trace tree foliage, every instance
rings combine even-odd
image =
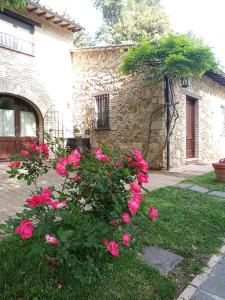
[[[218,64],[211,49],[203,43],[203,41],[192,36],[181,34],[170,34],[160,38],[157,43],[152,43],[145,38],[142,39],[139,45],[130,48],[128,52],[123,55],[120,67],[120,71],[124,74],[144,73],[147,80],[153,80],[158,79],[165,75],[172,78],[177,77],[184,77],[195,76],[199,77],[203,76],[205,72],[210,70],[217,71],[218,69]]]
[[[0,0],[0,9],[2,10],[6,8],[24,8],[28,2],[28,0]]]
[[[142,36],[146,36],[152,41],[157,40],[161,35],[169,32],[170,28],[168,18],[164,11],[159,4],[160,0],[118,0],[120,1],[112,0],[96,0],[95,3],[97,8],[101,10],[103,15],[104,23],[97,35],[97,42],[106,42],[107,44],[130,43],[138,42]],[[116,3],[116,8],[111,11],[107,9],[112,6]],[[108,11],[108,14],[104,13],[104,9]],[[113,15],[111,14],[113,11]]]

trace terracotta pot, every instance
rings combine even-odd
[[[225,183],[225,163],[212,163],[212,165],[213,167],[218,181],[223,182]]]

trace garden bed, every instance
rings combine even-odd
[[[216,252],[220,246],[225,235],[225,200],[187,190],[180,190],[173,188],[164,188],[150,193],[149,200],[145,201],[137,216],[135,229],[137,238],[134,242],[135,246],[129,253],[107,260],[102,279],[90,285],[78,283],[72,279],[66,269],[49,267],[48,263],[38,258],[29,258],[28,254],[32,241],[21,241],[19,237],[8,238],[0,242],[0,288],[1,300],[20,299],[116,299],[174,299],[187,285],[206,263],[211,254]],[[184,257],[183,261],[167,276],[162,276],[154,269],[144,265],[139,259],[137,253],[140,253],[145,245],[156,245],[172,251]],[[149,218],[141,218],[141,215],[146,214],[149,203],[157,205],[159,212],[159,218],[151,224]]]

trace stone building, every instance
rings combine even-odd
[[[6,10],[0,13],[0,159],[5,159],[13,152],[18,151],[28,142],[32,140],[37,141],[42,139],[44,128],[54,134],[67,136],[72,134],[72,115],[71,111],[73,90],[72,75],[71,55],[70,51],[73,47],[73,32],[80,30],[82,28],[72,21],[67,19],[52,11],[30,1],[26,9],[14,12]]]
[[[100,47],[74,50],[72,55],[74,88],[74,125],[83,132],[91,130],[90,135],[92,143],[96,145],[104,143],[111,145],[118,145],[122,148],[138,148],[146,151],[146,156],[153,168],[166,167],[168,162],[169,167],[176,167],[189,162],[196,161],[202,162],[216,160],[225,156],[225,75],[209,72],[201,79],[189,79],[189,86],[183,89],[180,82],[174,82],[174,101],[178,115],[170,142],[170,153],[168,158],[166,143],[167,136],[164,80],[145,87],[141,77],[131,76],[121,76],[118,71],[122,53],[128,47]]]
[[[82,29],[79,25],[36,3],[30,1],[25,11],[5,11],[0,14],[0,160],[8,158],[13,152],[18,151],[27,143],[32,141],[39,142],[43,140],[43,130],[58,136],[71,137],[76,131],[90,138],[93,147],[104,143],[122,148],[138,148],[144,151],[152,167],[166,167],[169,161],[170,167],[175,167],[194,160],[201,161],[217,160],[225,155],[225,75],[209,72],[200,80],[190,78],[188,88],[182,88],[180,82],[174,82],[174,101],[178,116],[170,142],[170,152],[166,146],[167,124],[165,82],[162,80],[145,87],[142,76],[122,76],[118,71],[121,59],[122,52],[127,50],[129,46],[120,46],[73,49],[73,32]]]

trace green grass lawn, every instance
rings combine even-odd
[[[175,189],[171,187],[153,191],[144,204],[135,221],[138,225],[134,228],[139,239],[135,243],[135,250],[118,258],[112,258],[113,264],[105,270],[102,280],[90,285],[83,286],[71,278],[66,269],[62,269],[58,271],[49,268],[45,261],[30,259],[26,245],[23,241],[15,242],[15,238],[8,238],[0,242],[0,300],[21,299],[43,300],[47,299],[90,300],[118,299],[131,300],[161,299],[166,300],[174,299],[203,267],[212,253],[217,252],[225,235],[225,200],[191,191]],[[155,270],[143,264],[138,258],[137,253],[142,251],[144,245],[157,245],[170,250],[184,257],[183,261],[167,276],[162,276]],[[151,223],[149,218],[141,218],[141,214],[147,214],[147,209],[150,204],[155,204],[159,210],[159,217],[157,221]]]
[[[188,180],[182,181],[184,182],[188,182],[192,183],[196,185],[201,185],[199,186],[205,187],[212,191],[225,191],[225,183],[220,182],[217,180],[214,172],[210,172],[203,175],[187,179]]]

